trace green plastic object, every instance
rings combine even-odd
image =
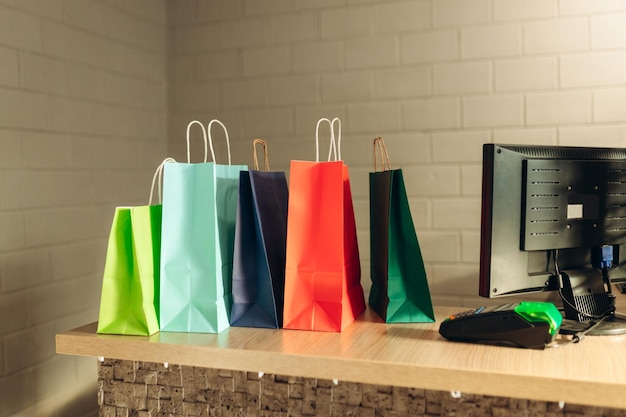
[[[530,322],[548,322],[550,329],[550,334],[555,337],[562,323],[562,315],[554,304],[549,302],[520,302],[514,309],[516,313],[525,319]]]

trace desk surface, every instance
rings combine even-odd
[[[438,307],[435,311],[438,322],[427,324],[385,324],[369,309],[342,333],[333,333],[245,328],[229,328],[219,334],[158,333],[150,337],[103,335],[96,334],[96,322],[58,335],[56,339],[57,353],[226,369],[349,381],[383,385],[390,385],[547,401],[557,401],[606,407],[626,408],[626,336],[587,337],[580,343],[542,351],[449,342],[438,334],[439,321],[463,308]]]

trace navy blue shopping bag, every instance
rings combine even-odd
[[[267,147],[265,142],[257,138],[253,143],[254,153],[254,170],[240,172],[240,178],[236,218],[233,263],[232,288],[233,301],[230,320],[231,326],[270,328],[282,328],[283,320],[286,239],[288,190],[285,172],[270,172],[267,156]],[[257,144],[262,144],[265,154],[265,171],[258,170],[256,151]]]

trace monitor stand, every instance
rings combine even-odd
[[[576,334],[582,332],[588,335],[611,335],[626,334],[626,317],[615,313],[615,294],[612,292],[607,272],[600,269],[591,268],[587,269],[562,271],[559,278],[560,293],[563,304],[565,315],[560,332],[564,334]]]
[[[614,316],[607,319],[586,333],[586,335],[597,336],[606,336],[626,334],[626,319]],[[581,322],[565,318],[563,321],[559,333],[566,335],[573,335],[583,333],[596,323],[595,321]]]

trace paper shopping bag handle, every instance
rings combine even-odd
[[[155,184],[158,180],[158,187],[159,205],[162,201],[162,177],[163,167],[166,162],[176,162],[175,158],[168,157],[163,160],[156,169],[153,176],[148,205],[152,205],[153,195]]]
[[[261,145],[263,147],[265,171],[270,171],[269,164],[268,155],[267,144],[264,140],[256,138],[253,142],[253,164],[254,170],[259,170],[258,160],[257,153],[257,145]]]
[[[192,125],[197,124],[201,127],[203,135],[204,145],[204,161],[202,162],[207,162],[207,134],[203,124],[197,120],[193,120],[188,124],[187,129],[186,137],[187,145],[187,162],[190,163],[190,130],[192,126]]]
[[[374,171],[376,172],[378,171],[377,166],[377,149],[380,153],[381,171],[391,170],[391,166],[389,157],[387,151],[386,146],[382,137],[378,137],[373,140],[374,163]]]
[[[228,156],[228,165],[231,165],[231,159],[230,144],[228,132],[224,124],[220,121],[216,119],[212,119],[209,123],[207,127],[208,139],[212,156],[213,162],[216,162],[214,150],[212,142],[211,131],[211,127],[214,122],[222,126],[223,130],[224,130],[227,144]]]
[[[340,118],[336,117],[332,119],[332,121],[327,118],[322,118],[318,120],[316,127],[316,162],[319,162],[319,128],[321,123],[325,121],[329,123],[330,127],[330,144],[328,157],[328,161],[331,161],[331,157],[334,151],[334,161],[341,160],[341,123]],[[335,136],[335,131],[334,126],[336,122],[338,124],[337,133],[337,139]]]

